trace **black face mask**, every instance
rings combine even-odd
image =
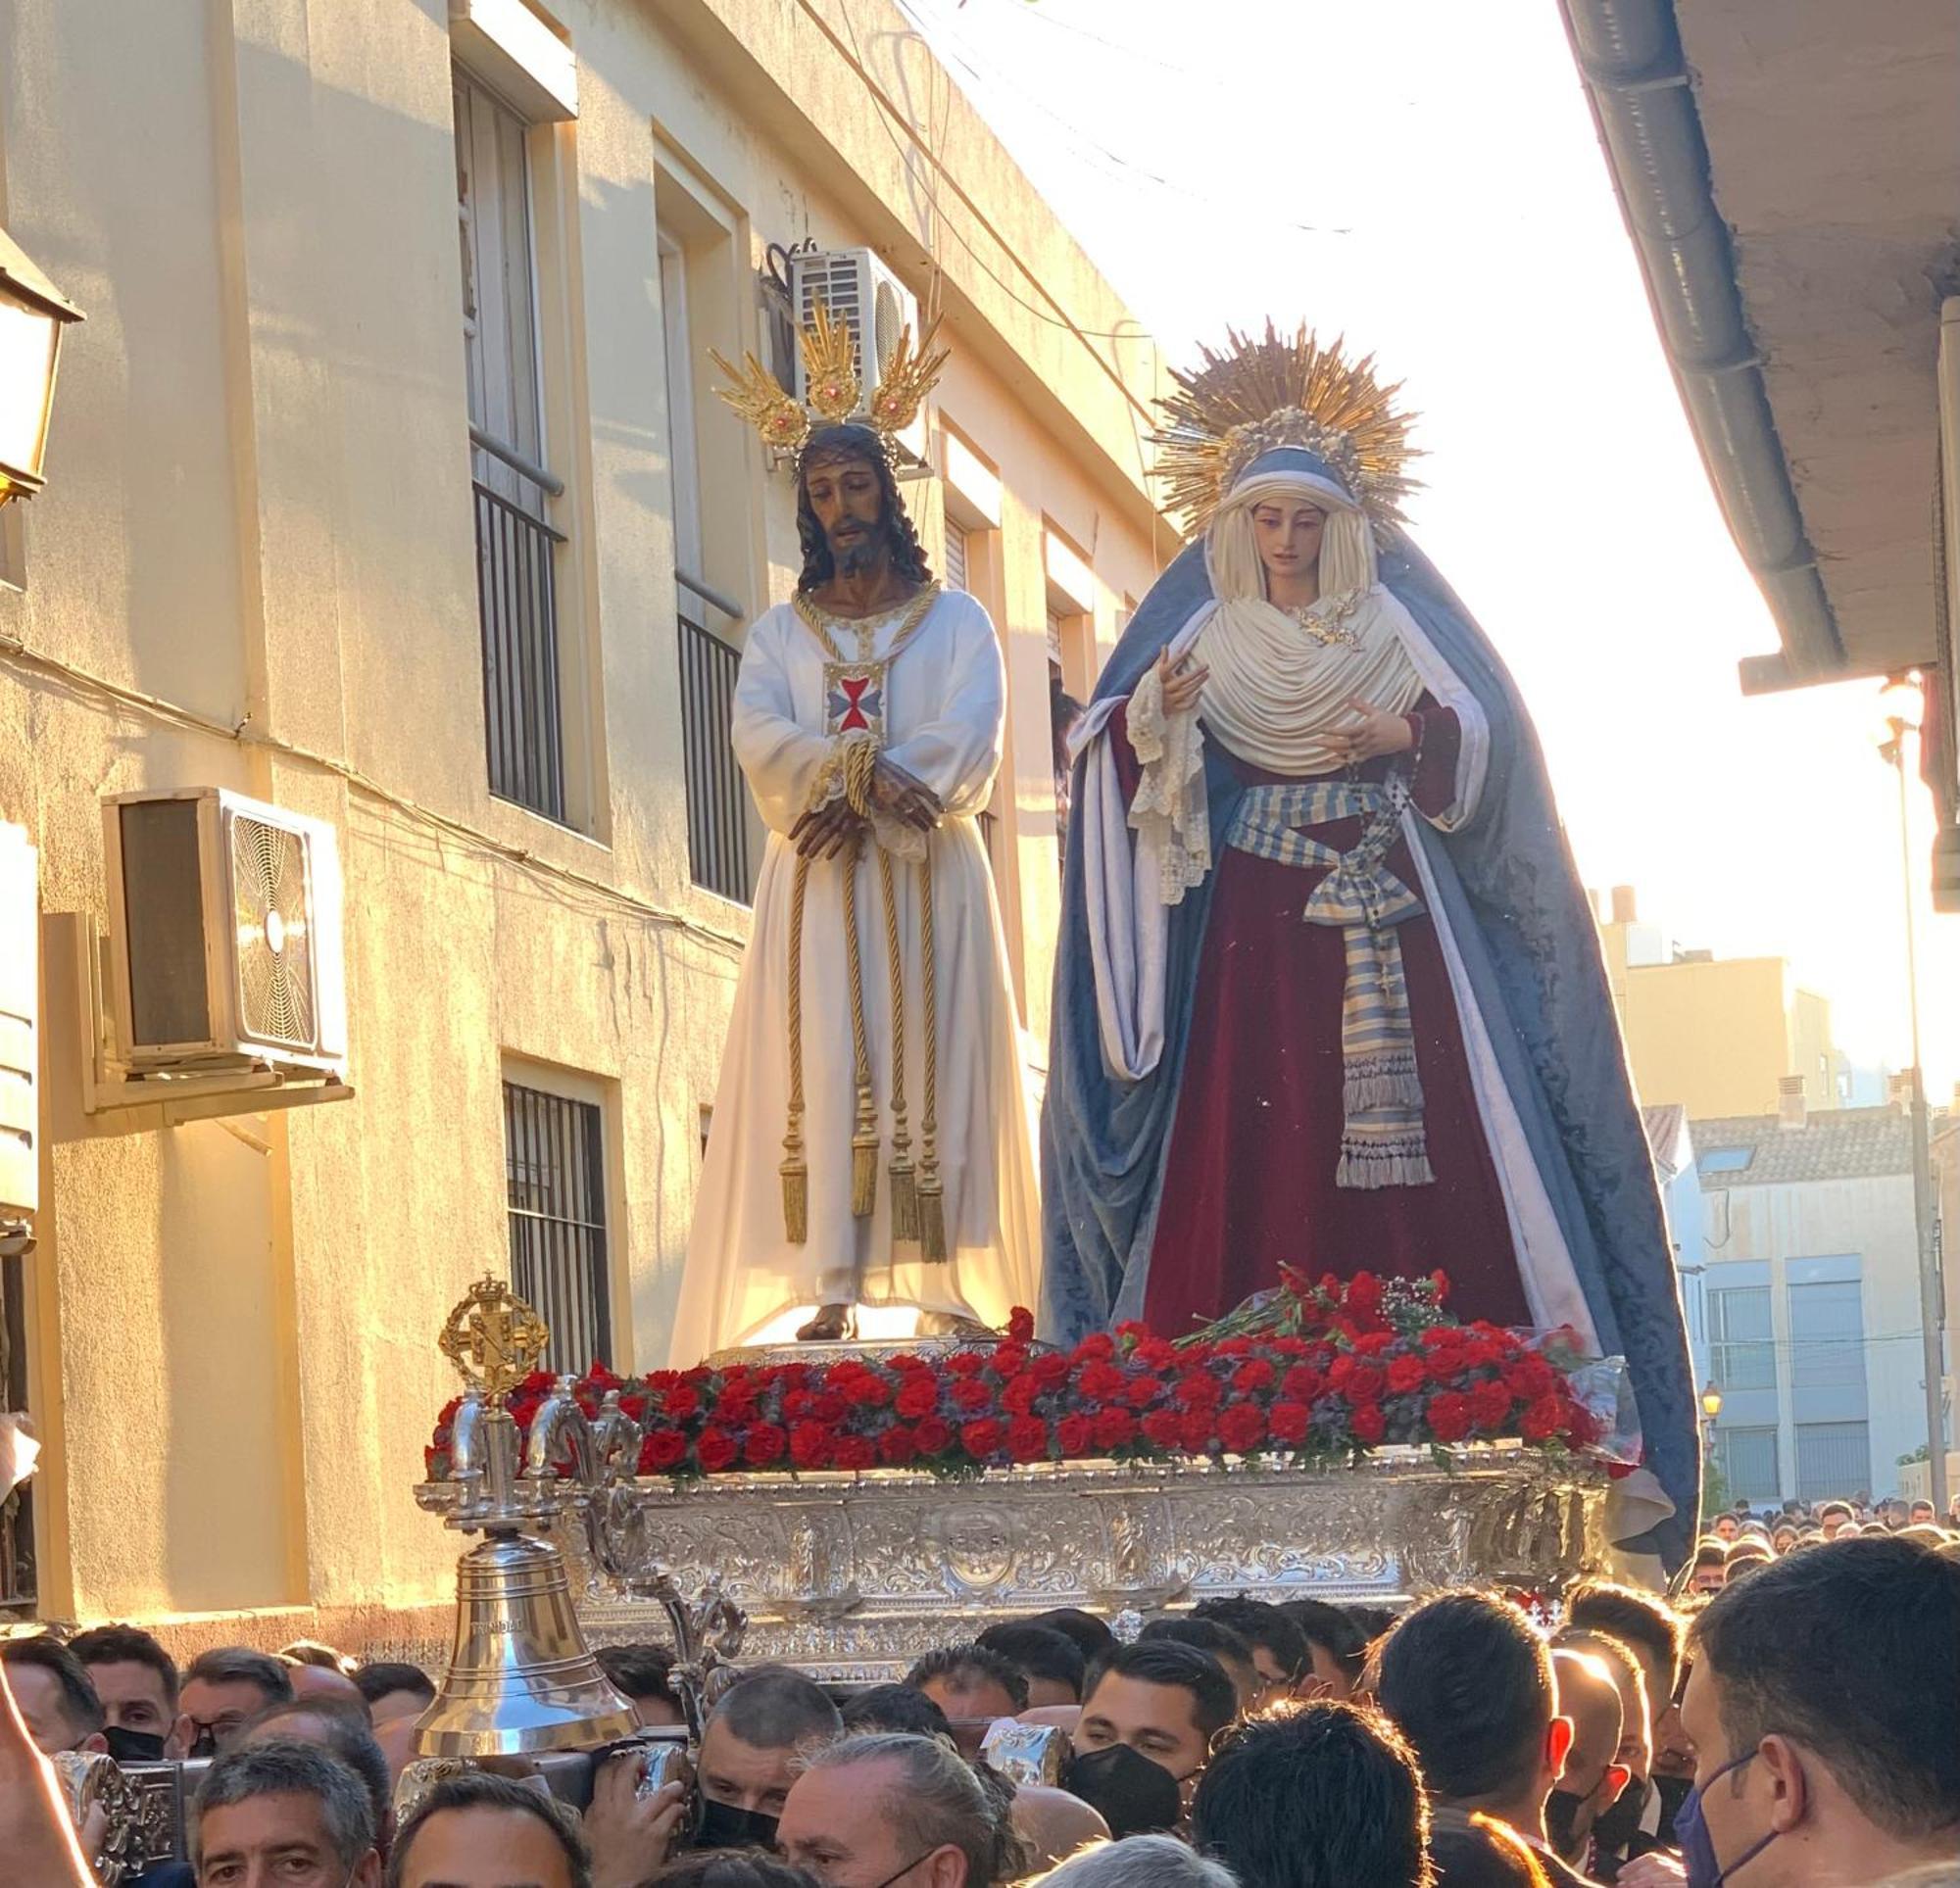
[[[1591,1797],[1555,1787],[1546,1798],[1544,1811],[1546,1838],[1551,1848],[1567,1863],[1578,1864],[1588,1838],[1575,1833],[1578,1816]]]
[[[1076,1755],[1062,1772],[1062,1788],[1101,1813],[1115,1838],[1176,1829],[1183,1813],[1178,1780],[1158,1765],[1127,1745],[1117,1744],[1099,1751]]]
[[[118,1726],[106,1726],[103,1733],[110,1756],[120,1763],[152,1763],[162,1761],[165,1753],[165,1737],[160,1733],[140,1731]]]
[[[737,1849],[755,1847],[772,1851],[776,1845],[779,1817],[705,1798],[702,1807],[702,1821],[694,1846],[702,1850]]]
[[[1595,1822],[1592,1832],[1599,1854],[1609,1856],[1623,1855],[1638,1831],[1646,1800],[1647,1784],[1635,1778],[1615,1802],[1602,1811]]]

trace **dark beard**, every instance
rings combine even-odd
[[[853,543],[839,555],[833,554],[837,572],[841,577],[854,578],[869,574],[877,569],[885,555],[886,541],[882,532],[868,535]]]

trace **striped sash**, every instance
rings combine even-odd
[[[1422,902],[1384,863],[1399,833],[1406,787],[1398,774],[1385,782],[1324,780],[1249,788],[1241,801],[1225,843],[1240,850],[1298,868],[1330,868],[1301,910],[1303,921],[1343,929],[1346,964],[1342,1032],[1344,1066],[1344,1133],[1336,1185],[1358,1189],[1432,1184],[1434,1177],[1426,1149],[1423,1107],[1397,926],[1423,910]],[[1364,824],[1360,842],[1344,854],[1298,829],[1354,816]]]

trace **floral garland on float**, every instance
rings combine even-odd
[[[1095,1461],[1140,1464],[1230,1457],[1308,1470],[1351,1466],[1390,1445],[1425,1447],[1446,1466],[1462,1444],[1508,1441],[1554,1458],[1584,1452],[1623,1466],[1638,1460],[1619,1361],[1583,1357],[1570,1331],[1529,1331],[1459,1321],[1446,1309],[1447,1277],[1308,1281],[1283,1267],[1283,1283],[1192,1336],[1173,1341],[1131,1323],[1063,1350],[1036,1343],[1029,1312],[1014,1311],[1006,1337],[949,1350],[880,1354],[817,1363],[709,1364],[626,1380],[597,1362],[574,1383],[578,1405],[592,1420],[611,1392],[642,1430],[638,1473],[681,1481],[737,1474],[910,1470],[962,1479],[996,1468]],[[560,1381],[549,1372],[533,1372],[509,1395],[508,1408],[527,1440],[532,1420]],[[448,1477],[458,1398],[442,1409],[425,1459],[431,1482]]]

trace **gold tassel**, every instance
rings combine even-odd
[[[894,1132],[894,1154],[887,1171],[891,1196],[891,1236],[894,1241],[910,1241],[920,1238],[919,1205],[915,1169],[909,1151],[909,1142],[902,1124]]]
[[[805,1108],[802,1026],[803,937],[809,859],[799,855],[794,876],[790,925],[788,1027],[790,1058],[790,1091],[786,1132],[783,1141],[785,1157],[780,1165],[786,1240],[793,1245],[806,1244],[808,1234],[808,1173],[801,1122]]]
[[[787,1154],[779,1168],[782,1184],[785,1234],[789,1243],[799,1245],[807,1243],[808,1233],[808,1172],[800,1132],[793,1126],[783,1142]]]
[[[857,1119],[853,1137],[852,1210],[855,1217],[867,1219],[875,1209],[877,1162],[880,1142],[873,1096],[869,1086],[860,1086],[858,1090]]]
[[[916,1185],[918,1225],[922,1259],[925,1263],[940,1264],[947,1262],[949,1255],[943,1187],[936,1159],[927,1158],[921,1162]]]

